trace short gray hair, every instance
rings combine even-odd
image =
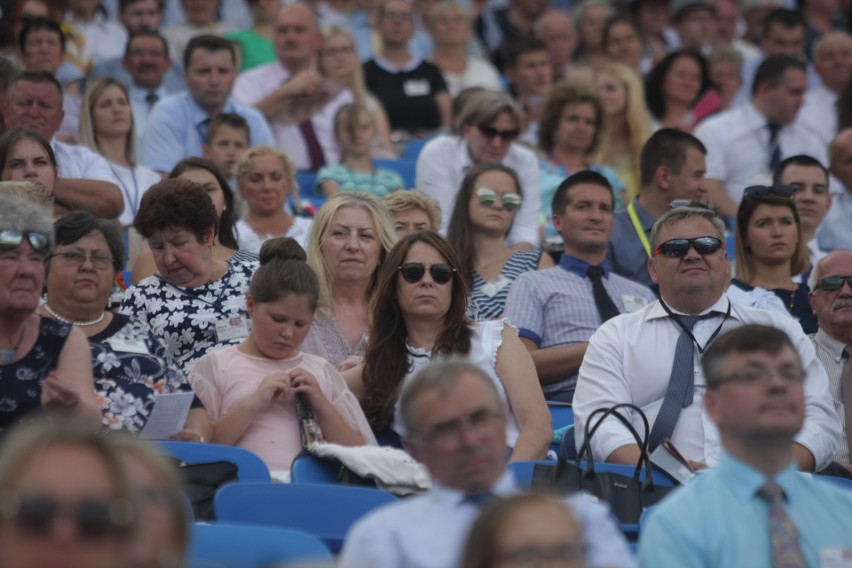
[[[21,232],[32,231],[44,233],[48,237],[49,251],[55,247],[55,238],[52,218],[49,209],[44,206],[36,204],[16,195],[0,193],[0,231],[8,230]]]
[[[434,389],[441,393],[445,393],[454,385],[461,374],[466,373],[473,375],[481,379],[493,396],[495,401],[502,407],[502,401],[495,385],[490,376],[482,369],[467,358],[452,356],[445,359],[429,363],[421,369],[409,380],[404,383],[401,390],[399,408],[400,416],[404,431],[401,435],[406,436],[416,429],[416,418],[412,412],[412,401],[425,391]]]
[[[655,223],[652,229],[651,236],[651,244],[654,248],[659,244],[658,239],[661,232],[664,228],[668,228],[677,223],[693,217],[699,217],[710,221],[716,230],[718,238],[724,243],[726,238],[725,235],[725,224],[723,219],[712,209],[704,206],[699,203],[693,202],[686,206],[674,207],[665,212]]]

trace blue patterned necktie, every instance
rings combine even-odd
[[[758,490],[757,495],[767,501],[769,505],[769,530],[774,568],[805,568],[807,565],[800,546],[797,529],[788,515],[785,507],[783,490],[777,483],[767,482]]]

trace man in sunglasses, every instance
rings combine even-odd
[[[538,271],[527,271],[516,279],[507,297],[505,317],[519,328],[519,336],[531,354],[546,398],[554,401],[571,402],[580,366],[590,337],[602,322],[620,313],[636,310],[656,299],[649,289],[612,272],[605,258],[612,227],[614,203],[613,190],[606,178],[599,173],[588,170],[574,174],[561,183],[555,192],[552,205],[554,225],[562,236],[564,251],[558,266]]]
[[[726,332],[706,350],[701,362],[707,386],[703,402],[708,417],[718,428],[724,450],[718,468],[695,477],[686,487],[664,499],[643,525],[640,537],[639,558],[641,566],[657,568],[711,566],[773,566],[777,568],[849,565],[841,560],[837,564],[828,559],[849,559],[852,530],[852,492],[798,472],[795,464],[796,436],[806,421],[805,391],[802,386],[806,376],[797,348],[783,331],[764,325],[746,325]]]
[[[399,411],[404,425],[403,442],[410,453],[428,469],[433,481],[432,489],[427,493],[381,507],[359,520],[348,533],[338,564],[339,568],[398,568],[402,567],[443,568],[458,566],[466,535],[482,509],[489,503],[520,492],[512,473],[506,469],[505,443],[506,411],[492,380],[477,366],[460,357],[427,364],[403,387],[399,402]],[[581,525],[587,552],[586,566],[590,568],[636,566],[623,537],[607,507],[584,495],[576,494],[564,499]]]
[[[418,158],[416,172],[416,187],[437,201],[442,213],[441,234],[446,235],[454,207],[457,193],[465,174],[472,166],[486,162],[499,163],[515,170],[523,185],[523,201],[518,211],[507,239],[509,245],[527,243],[530,248],[537,247],[540,239],[539,234],[540,177],[537,157],[533,151],[514,142],[520,135],[523,121],[520,109],[506,94],[493,92],[484,92],[472,97],[464,106],[460,115],[460,136],[438,136],[426,144]]]
[[[660,217],[652,231],[651,245],[653,253],[647,264],[653,281],[659,285],[660,299],[636,311],[605,322],[591,338],[580,371],[573,402],[575,413],[575,443],[582,445],[585,424],[594,410],[626,402],[634,403],[642,409],[651,425],[649,444],[651,452],[667,437],[684,457],[698,467],[718,465],[720,455],[720,434],[701,404],[707,385],[698,361],[701,353],[722,333],[733,328],[752,323],[772,326],[784,331],[795,345],[806,373],[804,384],[805,418],[803,427],[796,437],[794,451],[800,468],[807,471],[820,471],[832,461],[840,441],[840,423],[828,391],[828,379],[811,343],[797,321],[783,314],[747,307],[730,302],[725,293],[730,281],[731,268],[724,249],[724,222],[713,210],[696,203],[671,209]],[[629,432],[618,420],[606,419],[592,439],[591,446],[596,459],[635,465],[642,452]],[[637,430],[642,427],[640,418],[632,417]]]
[[[842,442],[830,470],[836,474],[852,477],[852,449],[849,444],[852,440],[852,250],[833,251],[818,262],[811,273],[809,283],[811,305],[818,319],[819,329],[812,338],[817,356],[827,372],[830,392],[842,425]]]

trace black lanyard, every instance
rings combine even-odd
[[[683,332],[687,334],[696,346],[700,354],[703,354],[704,349],[713,341],[720,332],[723,326],[729,317],[731,312],[731,303],[729,299],[728,303],[727,310],[722,321],[712,334],[703,347],[699,344],[691,330],[681,321],[677,314],[674,314],[661,297],[659,302],[672,320],[681,328]],[[704,316],[705,318],[714,314],[711,312]]]

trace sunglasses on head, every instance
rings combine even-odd
[[[484,125],[477,125],[477,127],[484,136],[490,139],[497,137],[500,137],[504,141],[511,141],[515,139],[520,135],[520,131],[516,129],[512,130],[499,130],[490,126]]]
[[[654,256],[661,254],[668,257],[677,258],[683,257],[687,254],[690,247],[693,247],[699,254],[704,255],[712,254],[724,247],[722,241],[715,237],[706,236],[690,239],[672,239],[662,243],[655,249]]]
[[[426,271],[425,264],[412,262],[413,263],[405,263],[397,268],[405,281],[412,284],[420,282]],[[429,272],[433,281],[438,284],[446,284],[451,280],[455,270],[449,264],[434,264],[429,267]]]
[[[123,533],[129,530],[133,520],[133,510],[130,502],[117,500],[113,501],[91,498],[71,504],[63,504],[48,495],[25,495],[8,499],[0,505],[0,517],[16,523],[19,527],[35,535],[47,535],[51,532],[54,521],[59,517],[70,519],[79,535],[89,539],[98,539]]]
[[[33,231],[25,231],[25,232],[10,230],[0,231],[0,250],[8,250],[18,248],[26,238],[33,250],[44,255],[49,249],[49,237],[44,233]]]
[[[516,210],[520,207],[522,200],[521,196],[516,193],[508,193],[500,195],[495,191],[489,188],[481,187],[476,189],[474,193],[477,197],[480,204],[486,207],[492,207],[499,199],[504,210],[512,212]]]
[[[840,275],[835,275],[822,278],[817,281],[816,288],[825,291],[836,291],[843,287],[844,282],[852,289],[852,275],[848,275],[844,276]]]
[[[768,195],[772,195],[780,197],[791,198],[795,193],[795,189],[792,185],[779,184],[769,186],[755,185],[747,187],[744,191],[744,197],[757,198],[765,197]]]

